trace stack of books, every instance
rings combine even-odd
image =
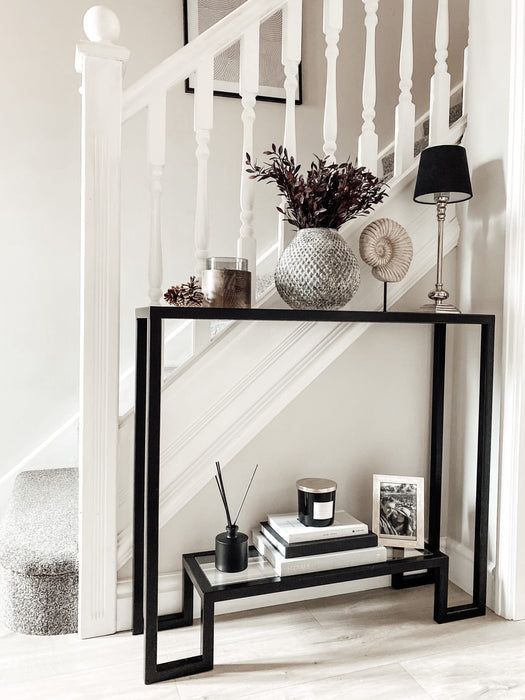
[[[336,510],[334,523],[330,526],[316,528],[303,525],[298,519],[296,513],[269,515],[267,521],[261,522],[259,530],[252,530],[252,541],[258,552],[266,558],[280,576],[293,575],[304,573],[355,566],[386,561],[386,548],[377,544],[377,535],[370,531],[367,525],[342,510]]]

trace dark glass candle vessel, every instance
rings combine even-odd
[[[239,532],[237,524],[230,527],[227,526],[226,531],[217,535],[215,539],[215,566],[219,571],[232,573],[242,571],[247,568],[248,562],[248,537],[245,533]]]
[[[328,479],[312,478],[305,478],[297,481],[296,484],[298,491],[298,517],[301,523],[307,526],[318,527],[325,527],[333,524],[335,511],[336,482]]]

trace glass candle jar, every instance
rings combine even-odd
[[[317,478],[303,478],[296,482],[298,493],[298,517],[301,523],[307,526],[320,527],[325,527],[333,524],[335,511],[335,501],[337,484],[333,480]]]
[[[248,270],[248,262],[245,258],[211,257],[206,260],[206,269],[202,273],[202,289],[206,306],[214,308],[251,308],[251,274]]]

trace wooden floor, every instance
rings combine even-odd
[[[219,616],[216,625],[216,664],[213,672],[145,687],[142,680],[142,638],[125,633],[81,642],[76,636],[44,637],[21,636],[0,629],[0,699],[5,700],[45,698],[63,699],[86,698],[168,698],[186,700],[196,698],[269,700],[300,699],[410,699],[525,698],[525,622],[507,622],[489,612],[486,617],[440,625],[432,621],[433,588],[429,586],[399,591],[384,589],[256,610],[240,614]],[[161,633],[160,660],[199,652],[198,626]],[[453,589],[451,603],[461,602],[462,594]]]

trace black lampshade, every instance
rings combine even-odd
[[[449,203],[465,201],[472,197],[472,191],[465,147],[458,145],[440,145],[427,148],[421,152],[418,174],[413,198],[416,203],[435,204],[434,194],[443,192],[449,193]]]

